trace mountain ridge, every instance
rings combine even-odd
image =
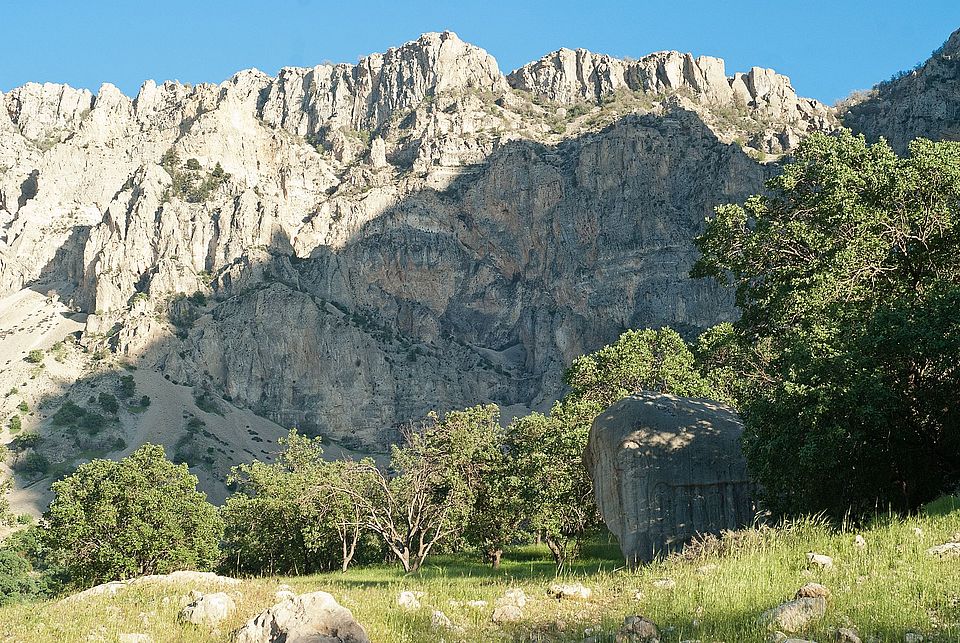
[[[114,458],[149,438],[165,444],[213,489],[235,463],[270,454],[263,447],[292,425],[352,450],[384,451],[400,426],[430,412],[495,401],[512,414],[549,405],[563,389],[561,371],[573,358],[608,343],[627,327],[672,325],[688,335],[736,316],[731,294],[687,275],[697,253],[692,241],[715,205],[755,194],[804,136],[840,127],[833,109],[797,96],[786,77],[758,67],[728,78],[720,60],[666,51],[629,62],[580,50],[559,50],[504,76],[489,53],[446,32],[430,34],[357,63],[281,69],[276,77],[246,69],[217,85],[146,82],[133,100],[108,84],[97,94],[34,83],[0,95],[8,119],[0,115],[0,298],[30,303],[47,334],[35,334],[22,317],[11,316],[0,388],[21,387],[0,402],[0,418],[13,414],[21,398],[37,410],[23,425],[46,436],[41,452],[57,467],[67,467],[94,448]],[[112,390],[122,367],[137,368],[137,381],[176,407],[168,412],[127,413],[84,445],[51,419],[58,406]],[[71,329],[64,364],[38,368],[23,360],[31,349],[53,351],[60,329]]]

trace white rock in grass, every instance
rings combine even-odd
[[[919,538],[923,536],[924,534],[923,530],[919,527],[914,527],[913,530],[914,535]]]
[[[493,622],[499,624],[517,622],[523,618],[523,612],[517,605],[507,604],[496,608],[493,613],[492,618]]]
[[[433,610],[431,617],[431,626],[434,630],[447,629],[453,629],[454,626],[451,620],[440,610]]]
[[[926,550],[926,553],[931,556],[936,556],[941,558],[960,557],[960,542],[949,542],[936,546],[932,547]]]
[[[476,609],[480,609],[488,607],[488,602],[484,600],[473,600],[465,602],[466,606]]]
[[[854,545],[859,548],[864,548],[866,545],[866,541],[862,535],[857,534],[854,539]]]
[[[818,583],[811,582],[803,585],[795,594],[795,598],[822,598],[826,599],[830,598],[831,594],[830,590],[826,587]]]
[[[813,621],[822,618],[826,611],[826,598],[800,598],[782,604],[763,613],[759,619],[760,623],[772,629],[788,632],[797,632],[803,629]]]
[[[923,636],[917,633],[910,632],[905,634],[904,643],[922,643],[924,640]]]
[[[519,608],[523,608],[526,604],[528,598],[522,589],[514,588],[506,591],[503,596],[497,599],[496,603],[498,606],[513,605]]]
[[[342,606],[328,593],[319,591],[301,595],[273,606],[253,618],[237,631],[234,643],[292,643],[296,641],[308,641],[336,643],[371,643],[363,628],[354,618],[350,610]]]
[[[656,624],[647,618],[640,616],[629,616],[624,619],[624,623],[618,632],[615,640],[618,643],[660,643],[660,633]]]
[[[118,643],[153,643],[153,639],[149,635],[141,633],[120,633],[118,636]]]
[[[232,598],[224,592],[218,592],[201,596],[183,608],[179,614],[179,620],[199,625],[215,626],[229,615],[235,610],[235,604]]]
[[[806,556],[809,566],[816,567],[823,569],[828,569],[832,568],[834,564],[833,559],[829,556],[812,552],[808,552]]]
[[[553,597],[559,599],[565,599],[588,600],[592,595],[592,590],[580,583],[570,584],[554,583],[549,586],[548,590],[548,594]]]
[[[651,584],[658,589],[667,590],[671,590],[676,587],[676,583],[673,579],[669,578],[665,578],[656,580]]]
[[[409,611],[419,610],[422,606],[418,598],[424,594],[421,592],[405,591],[401,591],[396,600],[398,606],[403,609]]]
[[[856,629],[847,627],[849,628],[839,628],[837,632],[836,639],[837,643],[863,643]]]

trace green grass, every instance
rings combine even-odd
[[[176,615],[190,587],[143,586],[125,589],[114,598],[95,598],[66,607],[53,601],[0,607],[1,641],[80,641],[95,633],[110,641],[123,632],[146,632],[156,641],[230,641],[232,630],[274,602],[274,592],[285,582],[297,592],[326,590],[352,611],[376,642],[454,641],[581,641],[587,628],[599,629],[602,641],[610,641],[626,615],[642,614],[660,625],[665,643],[689,640],[761,643],[769,635],[757,623],[758,614],[788,599],[807,581],[821,582],[833,592],[825,618],[798,636],[822,642],[833,640],[836,628],[855,625],[863,639],[900,643],[907,632],[922,633],[925,642],[960,641],[960,559],[934,559],[925,553],[926,548],[950,540],[960,528],[960,500],[947,498],[931,506],[926,515],[902,519],[889,517],[859,531],[832,529],[813,520],[798,521],[778,529],[747,530],[711,543],[695,556],[675,557],[631,571],[623,570],[616,548],[606,543],[590,545],[564,578],[586,584],[594,593],[589,601],[558,601],[545,595],[548,585],[556,580],[546,549],[532,546],[509,551],[500,570],[494,571],[467,554],[432,556],[420,572],[406,577],[396,566],[357,567],[347,572],[298,577],[250,579],[227,591],[236,595],[238,611],[216,631],[177,623]],[[523,588],[529,598],[523,622],[502,627],[490,619],[496,599],[511,587]],[[423,591],[421,611],[405,612],[395,604],[401,590]],[[440,609],[463,631],[441,634],[431,629],[430,618],[433,609]],[[808,571],[804,554],[811,550],[834,557],[833,570]],[[489,606],[480,610],[449,601],[488,600]],[[667,577],[676,581],[674,589],[658,589],[653,582]],[[853,535],[860,533],[866,540],[866,548],[855,547]]]

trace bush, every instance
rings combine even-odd
[[[44,354],[42,350],[34,349],[29,352],[26,361],[30,363],[37,364],[42,363],[44,358]]]
[[[35,448],[40,444],[41,438],[39,434],[31,432],[18,435],[9,443],[9,449],[16,453],[21,453],[30,449]]]
[[[98,434],[106,425],[108,421],[105,417],[96,413],[88,412],[77,422],[77,427],[83,430],[91,436]]]
[[[120,394],[122,398],[126,399],[135,395],[136,389],[136,385],[132,375],[124,375],[119,378],[120,388]]]
[[[33,598],[39,593],[39,584],[32,573],[32,569],[28,560],[12,551],[6,550],[0,550],[0,606]]]
[[[29,412],[29,406],[27,402],[25,401],[21,401],[17,408],[22,412],[25,413]]]
[[[97,459],[80,466],[76,472],[53,485],[54,498],[46,515],[48,526],[45,537],[56,561],[61,562],[73,585],[82,586],[133,576],[168,573],[180,569],[210,570],[219,559],[219,542],[223,532],[223,524],[216,510],[196,488],[197,480],[184,465],[175,465],[166,458],[162,446],[147,444],[119,462]]]
[[[9,421],[9,429],[11,433],[18,433],[22,428],[22,423],[20,415],[13,415]]]
[[[150,405],[151,401],[150,397],[146,395],[143,395],[140,400],[140,406],[144,407],[148,407]]]
[[[48,459],[40,453],[34,451],[27,454],[23,457],[17,460],[14,466],[14,470],[29,477],[41,477],[46,475],[50,470],[50,463]]]
[[[119,410],[119,404],[116,397],[110,393],[102,392],[99,394],[98,401],[99,405],[107,412],[116,415]]]
[[[68,426],[77,424],[86,413],[85,409],[68,400],[54,415],[52,419],[52,423],[57,426]]]

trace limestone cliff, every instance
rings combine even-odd
[[[909,71],[895,76],[892,80],[880,84],[846,109],[843,118],[844,125],[872,140],[885,137],[894,149],[901,153],[905,151],[909,142],[918,136],[934,139],[960,141],[960,30],[958,30],[924,63]]]
[[[358,63],[282,69],[276,78],[248,69],[218,85],[146,82],[133,100],[106,84],[95,94],[58,85],[25,85],[0,97],[0,295],[24,288],[52,292],[87,316],[81,342],[91,354],[113,355],[286,426],[299,426],[353,446],[382,450],[398,424],[436,410],[489,401],[534,407],[561,391],[559,375],[572,358],[613,340],[624,328],[669,325],[692,332],[735,316],[730,296],[709,283],[687,279],[696,252],[691,242],[714,205],[754,194],[775,169],[770,163],[810,132],[837,127],[831,110],[796,95],[786,78],[760,67],[728,78],[721,60],[664,51],[632,62],[565,49],[504,77],[492,56],[445,31],[363,59]]]

